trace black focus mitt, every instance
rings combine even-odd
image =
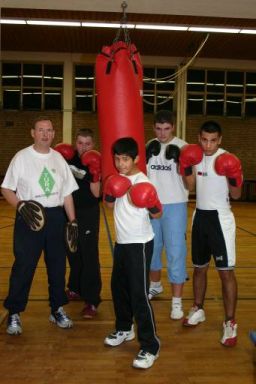
[[[20,200],[17,206],[17,210],[31,230],[35,231],[39,231],[44,227],[46,220],[45,212],[44,208],[41,204],[36,201],[32,200]]]
[[[76,220],[72,220],[74,221],[69,222],[66,224],[65,237],[66,244],[68,249],[71,253],[75,253],[77,251],[78,239],[78,225]]]
[[[155,139],[152,140],[146,144],[146,160],[147,164],[149,160],[152,156],[156,156],[160,153],[161,147],[161,145],[159,141]]]
[[[166,146],[165,155],[166,159],[169,160],[173,159],[175,163],[179,163],[180,149],[177,145],[170,144]]]

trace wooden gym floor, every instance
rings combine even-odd
[[[169,318],[170,304],[170,291],[167,281],[165,267],[163,273],[164,293],[152,302],[155,314],[158,334],[161,339],[161,347],[160,356],[151,369],[143,371],[133,369],[130,363],[139,350],[137,341],[129,342],[115,348],[104,347],[103,343],[104,337],[114,328],[114,315],[110,290],[110,281],[112,258],[109,235],[114,239],[112,213],[105,209],[105,217],[102,210],[100,240],[100,255],[103,284],[102,295],[103,300],[99,308],[97,318],[90,320],[82,319],[80,315],[83,306],[82,302],[71,302],[65,308],[75,322],[74,328],[69,330],[60,329],[48,322],[49,310],[47,295],[47,281],[43,257],[39,262],[26,311],[22,314],[23,334],[17,337],[6,335],[6,312],[2,305],[8,289],[8,280],[13,259],[12,250],[12,235],[15,211],[1,198],[0,203],[0,354],[0,384],[25,384],[134,384],[203,384],[247,384],[256,383],[256,350],[248,338],[248,331],[256,326],[256,203],[233,203],[233,210],[236,216],[237,228],[237,267],[236,272],[239,289],[239,296],[237,309],[238,335],[238,345],[234,348],[228,349],[220,345],[219,341],[222,329],[223,313],[220,284],[214,266],[210,267],[207,293],[205,305],[207,321],[192,329],[182,327],[181,321],[174,321]],[[192,274],[190,250],[190,235],[191,215],[195,204],[192,200],[189,204],[188,246],[187,262],[190,279],[185,285],[184,294],[184,307],[186,314],[192,303]]]

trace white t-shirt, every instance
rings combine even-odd
[[[51,207],[62,206],[64,202],[64,197],[70,195],[74,190],[78,189],[78,186],[67,163],[59,153],[50,148],[50,152],[45,155],[34,150],[33,145],[30,146],[19,151],[13,158],[9,166],[2,184],[2,187],[15,191],[17,196],[20,200],[34,200],[39,202],[45,207]]]
[[[221,176],[216,173],[214,166],[216,158],[221,154],[226,151],[220,148],[212,156],[208,156],[204,155],[202,160],[199,164],[195,166],[196,176],[196,204],[197,208],[204,210],[230,210],[229,195],[229,191],[227,178],[225,176]]]
[[[130,204],[126,193],[125,195],[120,198],[116,199],[114,207],[114,219],[115,225],[116,239],[117,243],[121,244],[140,243],[145,243],[153,239],[154,235],[150,221],[148,209],[144,208],[138,208]],[[149,182],[147,177],[144,173],[140,172],[134,175],[130,176],[121,175],[127,177],[131,181],[132,185],[142,182]]]
[[[187,144],[184,140],[175,137],[167,143],[161,143],[161,149],[159,155],[151,157],[147,165],[147,174],[150,180],[156,188],[158,193],[159,198],[162,204],[170,204],[186,202],[188,201],[188,192],[183,183],[182,177],[178,172],[177,164],[175,163],[173,159],[169,160],[165,159],[165,154],[166,146],[170,144],[178,146],[180,148]]]

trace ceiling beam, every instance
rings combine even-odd
[[[126,9],[127,13],[137,13],[179,15],[218,17],[239,18],[251,19],[256,18],[256,0],[238,0],[234,2],[234,0],[218,0],[214,1],[210,0],[141,0],[125,0],[128,6]],[[0,6],[3,8],[20,8],[43,9],[51,9],[85,11],[95,11],[114,12],[121,13],[122,9],[121,5],[124,0],[60,0],[23,0],[22,2],[19,0],[0,0]]]

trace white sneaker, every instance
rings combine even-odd
[[[187,317],[184,319],[183,324],[185,326],[195,326],[202,322],[206,320],[205,313],[203,309],[199,309],[196,307],[192,307]]]
[[[57,311],[51,313],[49,319],[49,320],[61,328],[66,329],[72,328],[73,327],[73,323],[62,307],[59,307]]]
[[[144,369],[148,369],[149,368],[153,365],[155,360],[157,359],[159,355],[158,354],[154,355],[148,352],[141,350],[140,350],[138,354],[134,360],[133,359],[133,364],[132,364],[134,368]]]
[[[9,314],[7,321],[7,327],[6,332],[10,335],[20,335],[22,332],[22,326],[20,317],[18,313],[10,315]]]
[[[225,346],[232,347],[236,345],[237,341],[237,324],[234,320],[230,320],[228,321],[223,323],[223,336],[220,342],[221,342],[221,344]]]
[[[153,298],[163,292],[163,286],[161,285],[158,287],[154,287],[150,286],[149,291],[149,292],[148,296],[149,300],[153,299]]]
[[[104,341],[104,344],[110,346],[117,346],[121,344],[126,341],[130,341],[134,339],[135,337],[134,326],[133,324],[130,331],[115,331],[106,337]]]
[[[176,304],[172,305],[171,315],[170,313],[170,315],[171,319],[175,320],[179,320],[179,319],[183,318],[184,314],[183,309],[182,311],[182,306],[178,304]]]

